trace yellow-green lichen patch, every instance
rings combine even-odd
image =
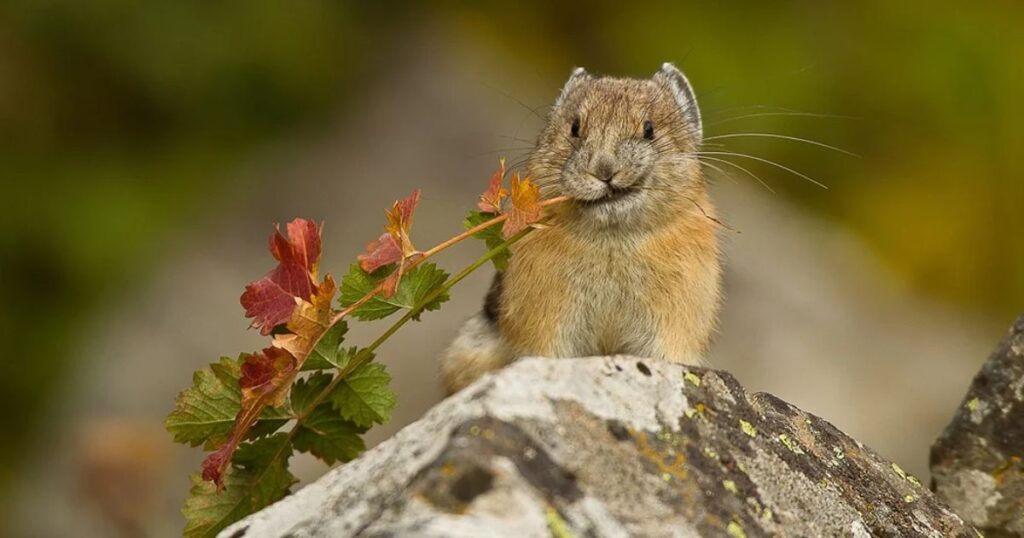
[[[684,378],[695,386],[700,388],[702,379],[700,377],[692,372],[688,371],[684,373]]]
[[[706,446],[703,448],[703,452],[709,459],[719,460],[719,455],[713,448]]]
[[[762,513],[762,519],[766,520],[767,521],[771,521],[773,518],[773,513],[771,509],[767,508],[765,508]]]
[[[979,406],[979,399],[975,397],[970,400],[966,403],[966,406],[969,411],[973,412],[977,410]]]
[[[722,481],[723,487],[728,491],[734,494],[738,494],[738,490],[736,485],[734,481],[726,479]]]
[[[663,481],[667,482],[671,481],[672,477],[671,473],[665,472],[663,473],[662,473],[661,477]]]
[[[742,419],[739,420],[742,431],[751,438],[755,438],[757,434],[756,428],[750,423]]]
[[[907,494],[904,498],[904,502],[908,503],[912,503],[916,500],[915,496],[911,494]]]
[[[788,434],[780,434],[778,438],[789,450],[796,454],[804,454],[804,451],[800,447],[798,443],[789,438]]]
[[[687,418],[692,418],[695,416],[699,416],[702,418],[707,408],[706,408],[705,404],[698,402],[692,408],[688,408],[685,412]]]
[[[679,440],[677,436],[671,431],[663,428],[659,431],[655,433],[655,438],[658,440],[671,446],[676,446],[679,444]]]
[[[730,521],[726,528],[727,532],[731,537],[736,538],[746,538],[746,534],[743,528],[738,523],[734,521]]]
[[[546,514],[549,529],[553,538],[575,538],[575,535],[572,533],[567,524],[555,508],[551,507],[548,507]]]
[[[922,487],[920,481],[915,477],[907,473],[896,463],[892,463],[891,467],[896,474],[905,480],[918,487]]]
[[[834,455],[837,460],[842,460],[846,458],[845,454],[842,449],[838,446],[833,446],[832,449]]]

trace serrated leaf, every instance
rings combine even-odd
[[[240,411],[235,418],[233,426],[227,441],[205,458],[202,464],[204,479],[212,481],[219,486],[236,450],[244,440],[251,437],[252,428],[268,408],[283,408],[291,385],[297,373],[295,357],[286,350],[271,346],[255,354],[244,354],[240,369],[241,375],[239,382],[241,393]]]
[[[233,465],[225,475],[222,490],[218,491],[216,485],[202,479],[197,473],[191,476],[192,484],[189,495],[182,510],[187,522],[183,535],[190,538],[213,537],[230,524],[283,498],[297,479],[288,471],[288,461],[293,449],[286,433],[280,433],[257,441],[241,445],[233,457]]]
[[[331,395],[332,402],[343,418],[350,420],[360,426],[369,427],[375,422],[382,424],[389,420],[391,412],[396,404],[396,397],[389,387],[391,377],[382,364],[367,362],[352,371],[336,388]]]
[[[365,444],[360,436],[367,429],[341,417],[338,411],[333,408],[330,402],[325,402],[317,407],[301,424],[293,440],[295,448],[301,452],[308,452],[327,463],[346,462],[355,458],[365,450]]]
[[[504,243],[505,239],[502,234],[500,225],[494,225],[472,235],[473,237],[484,241],[488,250],[493,249]],[[468,230],[489,220],[493,219],[496,215],[492,213],[486,213],[478,211],[472,211],[466,218],[463,223],[464,227]],[[511,254],[509,250],[505,249],[493,257],[492,261],[495,267],[499,271],[503,271],[507,268]]]
[[[305,371],[312,370],[319,370],[333,368],[343,368],[351,357],[350,349],[344,349],[340,347],[348,328],[347,323],[343,320],[336,323],[323,334],[315,347],[309,354],[302,366],[301,370]]]
[[[241,404],[240,375],[240,361],[224,357],[220,361],[194,373],[193,386],[179,394],[175,408],[165,420],[165,427],[173,436],[176,442],[198,446],[202,444],[208,449],[212,449],[226,441],[232,429]],[[288,417],[282,410],[267,408],[250,431],[249,438],[256,438],[274,432],[286,423]]]
[[[339,461],[345,462],[353,459],[366,449],[360,436],[366,429],[344,419],[337,410],[333,409],[331,401],[324,401],[312,412],[307,416],[299,427],[293,441],[296,450],[310,453],[329,464]],[[298,413],[302,413],[311,406],[318,395],[327,388],[333,378],[331,374],[317,372],[305,379],[300,380],[294,385],[291,397],[293,409]]]
[[[296,415],[303,413],[312,403],[313,399],[329,385],[334,376],[331,374],[323,372],[316,372],[308,377],[297,381],[293,386],[290,398],[291,402],[291,407]]]
[[[331,369],[342,369],[358,354],[360,348],[354,346],[346,348],[339,348],[333,357],[330,358],[331,362],[324,358],[317,359],[313,361],[308,361],[302,366],[302,371],[315,371]]]
[[[411,308],[424,299],[444,283],[448,277],[447,273],[431,263],[421,263],[404,275],[395,294],[388,299],[379,294],[355,310],[352,315],[362,321],[380,319],[404,308]],[[341,301],[343,306],[349,306],[374,290],[380,282],[391,274],[387,268],[368,274],[356,264],[352,264],[349,273],[342,279]],[[445,292],[425,306],[424,310],[436,310],[449,296]]]

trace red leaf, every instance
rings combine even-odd
[[[284,264],[296,264],[306,269],[315,280],[317,272],[317,267],[321,253],[321,245],[320,228],[315,222],[301,218],[297,218],[287,224],[288,239],[281,235],[279,226],[275,226],[275,231],[270,238],[270,250],[275,259]]]
[[[288,239],[282,236],[278,228],[269,238],[269,248],[272,254],[280,263],[277,267],[261,279],[248,285],[240,298],[246,317],[253,318],[252,326],[260,328],[262,334],[269,334],[274,327],[288,320],[296,305],[296,298],[307,300],[316,292],[315,282],[321,250],[320,227],[313,222],[305,219],[298,218],[287,224]]]
[[[398,261],[402,259],[403,255],[401,248],[392,236],[388,233],[384,233],[378,238],[368,244],[366,253],[358,255],[358,260],[362,269],[368,273],[372,273],[381,267]]]
[[[280,265],[263,278],[248,285],[239,300],[245,311],[245,316],[254,318],[251,326],[260,328],[263,335],[269,334],[274,327],[288,320],[297,303],[296,298],[307,299],[315,293],[316,286],[305,269],[295,264]]]
[[[235,420],[235,425],[227,442],[207,457],[202,464],[202,475],[205,480],[212,481],[220,488],[223,483],[223,475],[227,468],[234,452],[247,435],[252,425],[267,405],[278,406],[282,404],[297,373],[297,362],[294,356],[286,350],[275,347],[269,347],[257,354],[246,356],[241,367],[241,376],[239,382],[242,391],[241,408]]]
[[[502,186],[503,179],[505,174],[505,159],[500,159],[500,168],[494,172],[490,181],[488,189],[481,195],[481,199],[478,205],[481,211],[492,213],[501,213],[502,201],[508,195],[508,191]]]
[[[282,382],[289,379],[297,366],[295,357],[286,350],[276,347],[268,347],[258,354],[247,356],[241,367],[241,376],[239,382],[242,392],[242,406],[244,410],[246,402],[258,399],[265,395],[272,395],[274,400],[278,400],[277,395],[284,387]]]
[[[221,448],[207,456],[202,463],[202,479],[213,482],[220,488],[223,484],[223,474],[229,460],[236,446],[228,444],[221,447]]]

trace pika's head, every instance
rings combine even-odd
[[[696,156],[702,137],[701,117],[693,91],[685,76],[673,64],[666,63],[651,79],[622,79],[590,76],[582,67],[573,72],[554,105],[530,162],[530,171],[547,196],[567,195],[574,200],[572,212],[577,217],[608,225],[635,225],[655,218],[658,211],[669,211],[696,189],[703,188],[702,177]]]

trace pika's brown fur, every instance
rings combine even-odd
[[[441,368],[446,390],[455,392],[487,372],[502,367],[521,356],[574,357],[622,353],[689,364],[700,363],[713,334],[720,302],[721,270],[714,212],[695,153],[699,150],[702,134],[700,114],[689,82],[673,65],[667,64],[649,80],[594,78],[577,68],[556,102],[527,165],[529,174],[540,184],[544,196],[568,195],[573,201],[556,207],[550,227],[534,232],[515,245],[508,270],[497,275],[482,312],[468,321],[447,351]]]

